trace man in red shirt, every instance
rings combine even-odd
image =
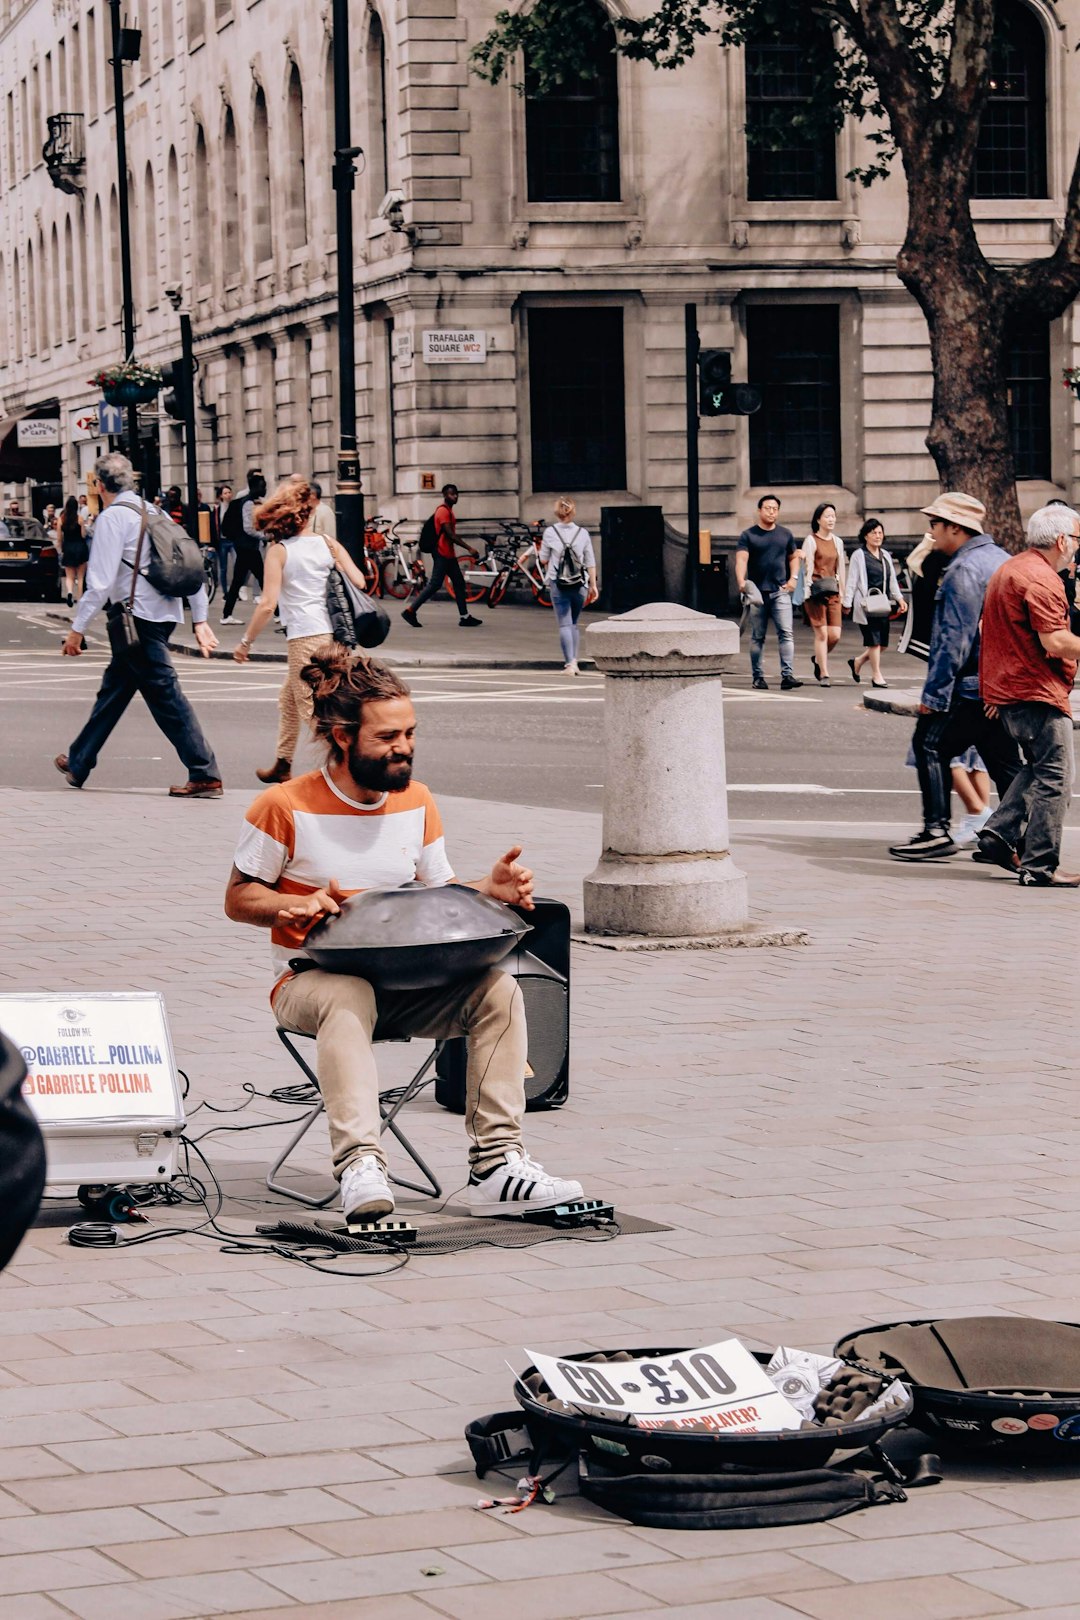
[[[444,582],[448,580],[459,610],[459,623],[461,627],[475,627],[483,622],[469,613],[465,582],[457,557],[456,517],[453,512],[459,497],[458,487],[447,483],[442,490],[442,502],[434,514],[437,543],[431,577],[427,585],[402,614],[403,620],[415,628],[421,628],[417,615],[420,607],[434,596]],[[468,547],[464,547],[468,554],[477,561],[477,553]]]
[[[979,691],[990,715],[996,712],[1021,750],[1025,763],[979,836],[979,859],[1018,872],[1022,887],[1080,888],[1080,875],[1059,871],[1060,846],[1075,773],[1071,692],[1080,656],[1080,638],[1069,630],[1069,610],[1061,573],[1074,561],[1080,539],[1080,514],[1057,502],[1035,511],[1027,526],[1027,550],[1009,559],[990,577],[983,608]]]

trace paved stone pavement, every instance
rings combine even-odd
[[[1080,1614],[1080,1479],[954,1456],[938,1489],[826,1525],[753,1532],[673,1533],[631,1528],[574,1498],[506,1520],[480,1515],[461,1430],[468,1418],[512,1404],[507,1360],[522,1366],[522,1350],[741,1338],[824,1349],[851,1327],[908,1316],[981,1312],[1074,1318],[1080,1308],[1080,1236],[1072,986],[1080,904],[1074,896],[1024,890],[967,862],[906,870],[882,856],[897,827],[756,822],[735,829],[758,917],[811,929],[808,948],[631,955],[575,949],[573,1092],[563,1112],[529,1117],[532,1150],[627,1210],[669,1223],[672,1230],[597,1247],[573,1242],[416,1259],[397,1274],[353,1280],[310,1272],[266,1254],[223,1254],[216,1242],[170,1238],[133,1252],[71,1250],[64,1239],[72,1208],[52,1205],[0,1281],[0,1591],[14,1620],[171,1620],[214,1615],[321,1620],[554,1620],[663,1614],[671,1620],[955,1620],[1035,1611],[1045,1620]],[[180,1061],[191,1078],[191,1135],[225,1122],[193,1104],[239,1105],[244,1086],[291,1083],[265,1003],[264,940],[224,920],[220,892],[245,793],[194,805],[86,789],[82,794],[3,792],[7,948],[0,973],[3,988],[162,988]],[[575,899],[600,846],[596,817],[450,799],[443,804],[459,872],[479,871],[509,837],[523,837],[544,891]],[[229,1227],[249,1228],[277,1129],[204,1141],[227,1186]],[[452,1189],[465,1175],[460,1121],[423,1100],[412,1115],[415,1135]],[[285,1112],[261,1101],[236,1123]]]

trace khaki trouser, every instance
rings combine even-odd
[[[310,722],[312,711],[312,691],[300,678],[300,671],[308,661],[312,652],[326,644],[329,638],[322,634],[290,638],[287,644],[288,669],[278,697],[279,715],[279,728],[277,746],[277,758],[292,761],[299,736],[301,724]]]
[[[523,1001],[517,980],[497,969],[435,989],[412,991],[379,991],[359,977],[311,969],[284,981],[274,997],[273,1009],[280,1025],[289,1030],[315,1036],[319,1082],[329,1124],[334,1172],[339,1179],[347,1164],[372,1154],[386,1167],[380,1140],[379,1086],[372,1041],[413,1036],[439,1039],[468,1035],[465,1118],[471,1168],[482,1172],[501,1162],[508,1150],[520,1148],[528,1036]]]

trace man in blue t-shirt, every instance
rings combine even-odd
[[[781,501],[775,494],[765,494],[758,501],[758,522],[740,533],[735,558],[735,572],[739,592],[747,598],[751,633],[751,664],[753,689],[769,690],[763,674],[762,653],[769,621],[775,625],[779,647],[782,691],[790,691],[803,685],[794,675],[793,660],[794,651],[792,597],[798,579],[799,551],[792,532],[778,523]]]

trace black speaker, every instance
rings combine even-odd
[[[525,1080],[526,1108],[529,1112],[559,1107],[567,1100],[569,1089],[570,912],[567,906],[554,900],[536,899],[533,912],[514,908],[533,929],[499,966],[519,979],[528,1023],[528,1061],[531,1072]],[[435,1099],[448,1110],[464,1114],[466,1101],[467,1038],[446,1041],[436,1062]]]
[[[644,604],[665,600],[663,564],[664,522],[662,507],[655,506],[601,507],[602,562],[604,583],[604,606],[613,613],[622,613]]]

